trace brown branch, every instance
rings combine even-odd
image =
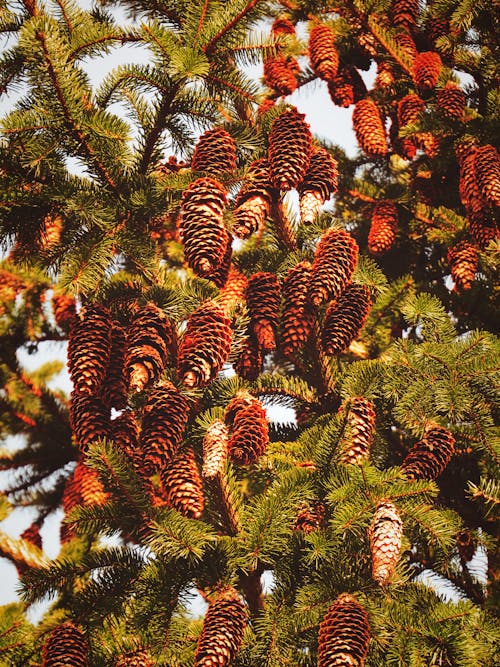
[[[144,174],[147,170],[156,144],[164,128],[165,122],[175,97],[184,80],[183,79],[172,85],[168,92],[164,94],[155,122],[146,140],[143,154],[139,168],[139,173]]]
[[[199,21],[196,34],[194,38],[194,42],[196,43],[200,36],[203,26],[208,8],[209,0],[205,0],[204,5],[201,12]]]
[[[247,574],[242,572],[239,575],[239,584],[252,614],[256,614],[260,612],[264,609],[264,595],[261,582],[261,576],[264,570],[264,566],[259,562],[254,570]]]
[[[271,216],[275,222],[276,230],[280,239],[284,244],[288,250],[292,251],[297,249],[297,242],[295,234],[290,221],[284,209],[283,202],[276,196],[272,199],[271,210]]]
[[[117,41],[123,44],[131,42],[139,42],[142,40],[138,37],[133,35],[129,35],[117,36],[112,34],[108,34],[96,39],[81,45],[75,49],[70,53],[70,58],[76,58],[81,51],[89,47],[109,41]]]
[[[208,54],[212,53],[215,46],[218,41],[230,30],[252,9],[253,9],[259,0],[250,0],[242,11],[240,12],[205,45],[202,49],[204,53]]]
[[[71,32],[73,31],[73,26],[69,17],[67,14],[65,5],[63,1],[61,0],[55,0],[60,9],[65,22],[70,33]]]
[[[23,0],[23,4],[26,10],[30,16],[35,17],[39,15],[40,11],[36,2],[36,0]]]

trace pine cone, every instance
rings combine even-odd
[[[411,30],[415,27],[420,11],[420,0],[393,0],[389,14],[392,20],[392,24],[403,28],[407,30]]]
[[[338,299],[330,304],[326,311],[322,331],[322,342],[325,353],[331,355],[339,354],[345,351],[357,336],[363,327],[369,312],[372,302],[369,288],[363,285],[351,284],[343,292]]]
[[[277,277],[272,273],[260,272],[255,274],[249,279],[246,294],[246,299],[250,316],[250,328],[254,335],[261,349],[265,351],[270,351],[276,349],[276,343],[275,334],[279,322],[280,302],[281,298],[280,287]]]
[[[469,530],[464,529],[459,531],[456,535],[456,541],[458,553],[461,560],[466,563],[471,561],[477,549],[478,544],[477,540]]]
[[[109,497],[101,481],[97,472],[79,460],[74,472],[74,482],[78,487],[82,505],[101,505],[105,504]]]
[[[459,193],[461,201],[468,211],[479,213],[483,211],[485,207],[485,203],[479,188],[478,182],[476,176],[476,163],[475,156],[479,148],[473,144],[468,144],[464,146],[458,145],[456,151],[460,167],[459,176]]]
[[[99,392],[109,364],[111,344],[112,321],[108,309],[98,305],[82,309],[79,318],[71,329],[68,344],[68,369],[74,388],[74,392],[81,394],[95,394]]]
[[[282,319],[282,325],[281,348],[284,356],[291,359],[296,353],[301,351],[308,339],[314,322],[314,315],[308,303],[308,292],[312,271],[312,267],[309,262],[303,261],[290,269],[284,281],[283,288],[284,305]]]
[[[373,100],[367,98],[361,100],[356,103],[353,114],[353,127],[359,145],[366,154],[375,157],[387,155],[388,149],[384,126],[379,108]]]
[[[201,634],[199,638],[195,659],[194,667],[224,667],[233,661],[241,646],[247,621],[247,616],[245,608],[238,594],[234,588],[228,587],[219,591],[214,600],[210,603],[204,620]]]
[[[230,436],[228,445],[230,458],[238,465],[247,465],[255,463],[265,451],[269,441],[267,416],[262,404],[256,399],[248,395],[244,396],[238,395],[226,407],[225,419],[229,427]]]
[[[235,203],[233,233],[240,238],[245,239],[258,230],[262,230],[267,216],[268,216],[274,188],[272,188],[269,164],[267,159],[261,158],[251,164],[243,182]]]
[[[89,663],[88,658],[88,645],[85,637],[81,629],[70,621],[66,621],[53,629],[45,642],[42,652],[43,660],[42,667],[60,667],[64,666],[77,667],[88,667]]]
[[[311,154],[310,164],[303,180],[298,189],[300,194],[300,202],[301,222],[304,224],[311,224],[315,219],[322,205],[337,191],[338,183],[338,177],[337,162],[325,149],[318,147],[314,147]]]
[[[72,297],[63,293],[54,291],[52,298],[52,304],[56,325],[63,331],[68,333],[77,319],[75,299]]]
[[[385,89],[389,88],[393,85],[395,80],[395,76],[392,65],[385,61],[381,61],[377,63],[377,73],[375,81],[375,88],[380,89]]]
[[[429,16],[423,25],[422,36],[427,40],[436,48],[436,41],[441,37],[448,35],[452,32],[450,28],[450,23],[449,18],[437,16]]]
[[[189,316],[185,330],[179,346],[177,370],[178,374],[185,386],[189,388],[206,386],[210,381],[214,379],[227,361],[231,348],[232,337],[231,322],[225,315],[221,307],[213,301],[205,301],[200,307]]]
[[[333,103],[337,106],[346,108],[353,104],[355,104],[364,98],[367,94],[367,90],[363,80],[354,66],[346,66],[339,69],[338,75],[328,82],[328,92]]]
[[[376,203],[372,212],[371,225],[368,237],[368,248],[370,252],[375,255],[380,255],[389,251],[395,242],[398,225],[398,213],[396,205],[391,200],[381,200]]]
[[[197,276],[205,277],[211,274],[220,266],[227,248],[227,232],[224,225],[223,216],[226,203],[226,194],[222,185],[211,178],[200,178],[195,181],[184,191],[182,200],[181,213],[180,234],[184,249],[185,258],[189,266]]]
[[[130,389],[137,392],[154,383],[161,375],[165,367],[168,355],[168,350],[172,343],[174,334],[172,326],[169,320],[162,310],[153,303],[149,303],[135,315],[128,332],[127,349],[125,359],[125,372]]]
[[[318,640],[318,667],[364,667],[370,636],[370,629],[367,612],[357,601],[353,596],[347,593],[342,593],[330,607],[320,625]]]
[[[314,306],[318,306],[331,299],[337,298],[345,287],[350,281],[357,263],[358,255],[358,247],[356,241],[344,229],[331,228],[326,231],[320,240],[315,253],[309,290],[309,299]]]
[[[232,266],[229,271],[227,280],[219,295],[218,302],[226,313],[231,310],[234,306],[244,302],[248,281],[247,277],[236,268]]]
[[[236,360],[234,364],[234,369],[237,374],[244,379],[251,381],[256,380],[261,371],[263,361],[261,349],[253,336],[249,336],[243,344],[239,352]]]
[[[455,440],[449,431],[440,426],[434,425],[427,429],[423,439],[415,444],[407,455],[402,464],[402,468],[409,479],[426,479],[430,480],[435,479],[440,476],[448,464],[454,452],[454,448]]]
[[[114,667],[153,667],[153,663],[151,658],[149,654],[146,650],[139,650],[137,651],[129,652],[118,657],[114,663]]]
[[[137,450],[139,445],[139,427],[133,412],[125,409],[119,416],[110,423],[110,436],[118,448],[128,454],[132,451]]]
[[[40,528],[39,524],[35,522],[31,524],[28,528],[24,530],[20,537],[35,546],[42,551],[42,538],[40,534]]]
[[[233,237],[229,234],[227,234],[227,241],[226,250],[221,263],[215,271],[206,277],[213,282],[220,290],[225,284],[228,277],[231,265],[233,251],[232,249]]]
[[[269,139],[269,161],[272,180],[277,189],[286,191],[297,187],[303,179],[307,171],[309,165],[312,147],[312,136],[308,124],[304,121],[305,115],[298,112],[296,108],[292,107],[277,117],[272,126]]]
[[[40,232],[40,238],[39,242],[41,249],[46,251],[50,250],[55,246],[59,244],[63,228],[63,218],[58,214],[53,215],[48,213],[44,218]]]
[[[297,60],[291,56],[278,55],[269,59],[264,62],[264,78],[265,84],[275,92],[278,96],[286,96],[291,94],[297,89],[298,85],[297,75],[300,69]]]
[[[202,483],[192,448],[188,447],[176,455],[176,457],[160,470],[160,477],[168,505],[179,511],[184,516],[196,519],[201,517],[204,507],[204,500]]]
[[[295,35],[296,30],[295,26],[292,21],[285,16],[280,17],[276,18],[271,27],[271,31],[274,36],[283,35]]]
[[[215,178],[235,171],[237,161],[236,150],[236,145],[230,134],[224,129],[219,127],[206,131],[199,139],[194,151],[191,163],[191,170],[198,172],[204,172]]]
[[[98,439],[107,438],[109,434],[110,422],[110,417],[108,408],[104,405],[102,399],[98,396],[93,396],[86,394],[76,394],[73,392],[71,396],[70,407],[70,425],[76,442],[80,450],[85,451],[89,444]]]
[[[418,53],[413,64],[413,78],[415,85],[424,90],[432,90],[437,84],[442,68],[442,62],[438,53],[433,51],[428,51],[426,52]]]
[[[208,427],[203,442],[203,460],[202,475],[204,478],[211,479],[217,476],[223,469],[228,456],[228,428],[222,420],[217,419]]]
[[[441,110],[443,114],[452,119],[462,119],[466,104],[466,97],[460,86],[451,81],[446,83],[445,87],[438,91],[436,97],[437,106]]]
[[[159,384],[151,391],[146,405],[144,409],[140,439],[140,445],[144,458],[144,470],[146,475],[154,474],[167,466],[176,455],[183,438],[184,429],[188,419],[188,405],[185,398],[173,384],[165,381]]]
[[[296,517],[293,530],[296,531],[301,531],[306,534],[308,534],[321,528],[325,519],[325,505],[320,501],[315,501],[310,503],[306,503],[300,508]]]
[[[374,436],[376,417],[373,403],[365,398],[360,396],[352,398],[347,417],[348,433],[348,437],[342,445],[339,459],[341,463],[359,465],[364,461],[368,460]]]
[[[111,348],[110,359],[107,370],[101,389],[101,397],[108,408],[114,408],[120,411],[126,407],[128,399],[128,392],[124,369],[126,346],[126,336],[124,328],[116,322],[113,322],[111,334]]]
[[[475,275],[477,271],[478,257],[478,251],[473,245],[466,241],[462,241],[457,244],[448,250],[448,260],[451,270],[451,274],[456,286],[460,290],[466,290],[470,289],[475,279]]]
[[[399,559],[403,529],[403,524],[396,507],[389,500],[383,500],[377,506],[371,523],[368,532],[372,557],[372,579],[382,585],[389,581]]]
[[[313,27],[310,33],[309,40],[309,56],[312,68],[317,76],[329,82],[336,77],[339,64],[339,55],[336,46],[336,39],[334,31],[327,24],[320,24]]]
[[[487,144],[477,148],[474,154],[474,167],[477,184],[483,198],[489,203],[494,206],[500,206],[500,157],[497,151],[492,145]]]
[[[467,217],[469,224],[469,229],[472,239],[479,249],[484,249],[487,247],[491,240],[494,240],[500,236],[496,222],[488,212],[484,211],[474,212],[476,211],[467,211]]]
[[[421,98],[413,93],[405,96],[399,101],[397,112],[399,125],[402,127],[409,124],[414,125],[418,123],[425,109],[425,104]]]

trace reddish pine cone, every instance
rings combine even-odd
[[[485,249],[491,241],[499,237],[499,231],[496,222],[493,217],[488,211],[479,211],[477,212],[470,210],[467,213],[467,217],[469,225],[469,229],[472,239],[479,249]]]
[[[378,504],[368,531],[372,561],[372,579],[382,585],[386,584],[393,573],[399,559],[403,529],[403,524],[396,507],[390,501],[386,500]]]
[[[410,30],[414,28],[420,12],[420,0],[393,0],[389,14],[392,20],[393,25],[400,26],[406,30]]]
[[[236,150],[236,145],[230,134],[222,128],[215,128],[202,134],[195,148],[191,163],[191,170],[198,172],[204,172],[215,177],[235,171],[237,161]]]
[[[110,359],[111,347],[112,320],[108,309],[98,305],[94,305],[83,309],[70,332],[68,344],[68,368],[75,392],[81,394],[97,394],[104,379]]]
[[[316,501],[304,504],[300,509],[296,517],[293,530],[296,531],[301,531],[306,534],[308,534],[321,528],[325,518],[325,507],[323,503],[319,501]]]
[[[87,505],[102,505],[108,500],[109,496],[104,487],[97,472],[80,461],[79,460],[74,472],[74,481],[78,488],[82,504]]]
[[[436,98],[437,105],[444,115],[453,119],[462,119],[466,104],[466,98],[464,93],[460,87],[453,82],[447,82],[444,88],[440,89],[437,93]]]
[[[448,250],[448,260],[451,270],[451,275],[458,290],[466,290],[470,289],[475,279],[475,275],[477,271],[478,257],[478,251],[473,245],[466,241],[462,241],[457,244]]]
[[[341,448],[340,459],[341,463],[359,465],[364,461],[368,460],[374,437],[376,417],[373,403],[364,397],[354,397],[351,401],[347,418],[348,432],[348,436]]]
[[[195,659],[194,667],[224,667],[230,664],[240,649],[243,639],[244,632],[247,622],[247,616],[245,608],[238,594],[234,588],[228,587],[219,591],[214,600],[210,603],[204,620],[201,634],[199,638]]]
[[[327,24],[319,24],[312,28],[309,38],[309,56],[312,68],[317,76],[327,81],[331,81],[337,74],[339,63],[339,55],[336,46],[336,39],[334,31]]]
[[[295,91],[298,85],[297,76],[300,68],[296,59],[291,56],[278,55],[269,59],[264,62],[264,80],[266,85],[274,91],[277,95],[282,96],[289,95]]]
[[[65,332],[69,332],[77,317],[75,299],[72,297],[63,293],[58,292],[54,292],[52,298],[52,304],[55,322],[58,327]]]
[[[138,651],[129,652],[118,657],[114,663],[114,667],[153,667],[153,663],[149,654],[146,650],[140,650]]]
[[[50,250],[60,242],[63,226],[63,218],[58,214],[53,215],[47,214],[44,218],[40,232],[40,238],[39,242],[40,246],[43,250]]]
[[[70,423],[76,443],[81,451],[85,451],[89,444],[98,439],[108,438],[109,433],[109,410],[104,404],[102,400],[99,396],[92,396],[85,394],[76,394],[73,392],[71,396],[70,407]]]
[[[330,304],[326,311],[322,331],[322,342],[325,353],[331,355],[339,354],[345,351],[353,340],[357,337],[364,325],[372,303],[370,291],[366,286],[353,284],[348,286],[338,299]]]
[[[283,284],[283,292],[284,302],[282,320],[281,348],[284,355],[289,358],[293,356],[303,348],[309,337],[314,321],[314,315],[308,302],[309,283],[312,275],[312,266],[308,261],[304,261],[289,270]]]
[[[456,543],[459,556],[463,562],[469,562],[473,557],[477,549],[478,544],[477,539],[470,531],[465,529],[459,531],[456,535]]]
[[[192,448],[188,447],[181,452],[160,471],[161,480],[168,505],[179,511],[184,516],[196,519],[201,517],[204,507],[204,500],[202,483]]]
[[[482,197],[490,204],[496,206],[500,206],[500,157],[496,149],[491,145],[487,144],[478,148],[475,152],[474,157],[474,165],[476,181]]]
[[[128,398],[128,391],[124,368],[126,348],[126,336],[124,328],[116,322],[113,322],[111,337],[111,348],[110,359],[106,374],[101,389],[101,395],[107,407],[121,410],[126,407]]]
[[[234,364],[234,369],[237,374],[244,379],[251,381],[256,380],[261,371],[263,360],[261,349],[253,336],[249,336],[242,345]]]
[[[42,538],[40,532],[40,526],[35,522],[30,525],[26,530],[24,530],[20,537],[25,540],[29,542],[41,550],[42,548]]]
[[[270,351],[276,349],[276,342],[275,335],[279,321],[279,316],[281,296],[280,286],[277,278],[274,273],[260,272],[251,276],[248,282],[246,293],[246,299],[250,316],[250,328],[253,332],[260,348],[265,351]]]
[[[423,90],[432,90],[436,85],[440,75],[442,67],[442,62],[439,54],[433,51],[428,51],[426,52],[418,53],[414,60],[413,69],[413,79],[416,85]]]
[[[304,224],[311,224],[317,216],[322,205],[337,191],[338,183],[338,172],[336,160],[332,157],[328,151],[320,147],[314,147],[311,154],[310,164],[303,180],[298,189],[300,194],[300,204],[301,222]]]
[[[173,341],[174,333],[171,323],[163,311],[153,303],[149,303],[135,315],[128,332],[127,349],[125,359],[125,371],[130,389],[137,392],[154,383],[161,375],[165,367],[169,349]]]
[[[234,463],[241,465],[254,464],[265,451],[269,441],[267,416],[262,404],[256,399],[250,396],[239,396],[235,397],[228,405],[226,409],[225,419],[229,427],[230,436],[228,445],[230,457]]]
[[[188,405],[184,397],[172,383],[166,381],[157,385],[150,393],[147,404],[144,409],[140,439],[140,447],[144,456],[144,469],[146,474],[150,475],[166,467],[176,455],[183,437],[184,429],[188,419]]]
[[[54,628],[48,637],[44,645],[42,652],[43,660],[42,667],[88,667],[89,663],[87,655],[88,653],[88,645],[85,637],[81,629],[70,621],[67,621]]]
[[[338,75],[328,82],[328,92],[333,103],[337,106],[346,108],[362,100],[367,95],[367,90],[363,80],[354,66],[347,66],[339,69]]]
[[[368,237],[368,248],[370,252],[375,255],[380,255],[389,251],[395,242],[398,225],[398,213],[396,205],[391,200],[382,200],[376,203],[372,212],[371,225]]]
[[[271,183],[269,163],[267,159],[261,158],[251,164],[243,182],[235,203],[233,231],[236,236],[243,239],[247,238],[253,233],[263,228],[266,218],[269,213],[273,190]]]
[[[272,25],[271,31],[274,36],[283,35],[295,35],[295,26],[291,20],[284,16],[276,18]]]
[[[372,99],[363,99],[356,103],[353,114],[353,126],[359,146],[367,155],[374,156],[383,156],[387,155],[388,149],[385,131],[380,111],[376,103]]]
[[[217,287],[222,288],[226,282],[230,271],[232,256],[232,247],[233,237],[229,234],[227,234],[227,241],[226,250],[221,263],[217,269],[214,272],[207,276]]]
[[[375,81],[375,88],[388,88],[394,84],[395,78],[393,67],[385,61],[381,61],[377,63],[377,73]]]
[[[224,225],[223,216],[226,203],[226,194],[222,185],[211,178],[199,178],[186,189],[183,194],[181,210],[180,235],[184,248],[184,253],[186,261],[195,274],[202,277],[206,277],[215,271],[221,263],[227,248],[227,233]]]
[[[202,476],[208,479],[212,479],[222,472],[228,456],[228,430],[226,424],[221,420],[217,418],[207,429],[203,441],[203,457]]]
[[[210,381],[214,379],[227,361],[230,353],[232,338],[231,321],[225,316],[221,307],[213,301],[205,301],[200,307],[189,316],[184,334],[180,343],[178,355],[178,374],[185,386],[190,388],[206,386]]]
[[[245,295],[248,282],[247,277],[236,268],[232,266],[229,271],[227,280],[219,295],[218,302],[226,313],[245,300]]]
[[[344,229],[331,228],[325,232],[319,242],[315,253],[309,290],[309,299],[314,306],[318,306],[331,299],[337,298],[345,287],[350,281],[357,263],[358,255],[358,247],[356,241]]]
[[[459,145],[456,150],[460,168],[459,175],[459,193],[461,202],[467,209],[479,214],[486,207],[477,180],[475,167],[476,163],[475,156],[478,150],[477,146],[470,144],[463,145]]]
[[[127,454],[134,450],[138,450],[139,440],[139,427],[133,412],[125,409],[116,419],[110,422],[110,437],[119,448]]]
[[[268,156],[272,180],[277,189],[285,191],[296,188],[303,179],[307,171],[309,165],[312,147],[312,137],[309,124],[304,121],[305,115],[298,112],[296,108],[292,107],[281,114],[273,123],[270,134]]]
[[[318,646],[318,667],[364,667],[370,636],[370,629],[367,612],[352,595],[343,592],[329,608],[319,627]]]
[[[418,123],[425,109],[425,103],[417,94],[412,93],[405,96],[399,101],[397,110],[398,122],[401,128],[408,124],[413,125]]]
[[[402,463],[402,468],[406,474],[411,479],[435,479],[440,476],[448,464],[454,452],[454,448],[455,440],[449,431],[438,425],[427,428],[424,438],[413,446]]]

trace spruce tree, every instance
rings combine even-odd
[[[0,68],[0,95],[17,94],[0,121],[0,231],[4,252],[0,268],[1,469],[5,472],[0,519],[19,507],[31,508],[34,523],[17,539],[0,530],[0,555],[16,565],[22,601],[0,608],[0,660],[2,665],[320,667],[492,667],[500,663],[498,612],[500,554],[496,540],[500,494],[497,412],[498,362],[496,271],[500,160],[495,141],[498,131],[498,13],[484,0],[265,1],[261,0],[105,0],[85,10],[75,0],[0,2],[0,28],[5,39]],[[311,133],[308,118],[288,98],[296,89],[312,96],[315,85],[329,92],[332,106],[349,107],[359,151],[350,159],[340,147]],[[124,43],[148,49],[147,64],[121,63],[94,88],[85,70]],[[29,372],[21,360],[55,342],[66,351],[72,389],[69,397],[51,381],[64,364],[54,359]],[[40,531],[62,509],[60,554],[52,560],[44,553]],[[30,623],[30,605],[46,600],[42,621]],[[195,592],[208,604],[201,616],[192,611]]]

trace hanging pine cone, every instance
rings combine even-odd
[[[420,11],[420,0],[393,0],[391,5],[389,14],[392,20],[392,24],[403,28],[410,31],[415,27]]]
[[[403,97],[399,102],[397,111],[399,124],[401,128],[408,124],[413,125],[418,123],[425,109],[425,103],[417,94],[412,93]]]
[[[331,355],[339,354],[345,351],[357,336],[363,327],[369,312],[372,303],[370,291],[365,285],[350,284],[342,293],[338,299],[330,304],[326,311],[322,331],[322,342],[325,353]]]
[[[402,467],[408,478],[413,479],[426,479],[430,480],[435,479],[440,476],[448,464],[454,452],[454,448],[455,440],[449,431],[440,426],[434,425],[427,429],[423,439],[415,444],[409,452],[403,462]]]
[[[284,302],[282,320],[281,348],[284,356],[291,358],[304,347],[309,337],[314,321],[314,315],[308,302],[308,292],[312,271],[312,266],[308,261],[304,261],[289,270],[283,284],[283,292]]]
[[[390,87],[394,84],[395,78],[393,68],[390,63],[388,63],[385,61],[381,61],[377,63],[377,73],[375,81],[375,88],[380,89],[386,89]]]
[[[368,460],[374,437],[376,416],[373,404],[371,401],[363,397],[354,397],[351,401],[347,418],[347,438],[342,444],[339,459],[341,463],[359,465],[364,461]]]
[[[196,275],[203,277],[210,275],[220,266],[227,248],[227,233],[224,225],[223,216],[226,203],[226,194],[222,185],[209,177],[196,179],[183,193],[181,211],[180,234],[183,245],[186,262]]]
[[[381,200],[376,203],[372,212],[371,225],[368,237],[368,248],[370,252],[375,255],[380,255],[389,251],[395,242],[398,225],[398,213],[396,205],[391,200]]]
[[[318,640],[318,667],[364,667],[370,636],[370,629],[367,612],[357,601],[353,596],[347,593],[342,593],[330,607],[320,625]]]
[[[436,98],[437,105],[444,115],[452,119],[462,119],[466,104],[466,97],[460,86],[453,82],[447,82],[444,88],[440,89],[437,93]]]
[[[350,281],[357,263],[358,255],[358,247],[356,241],[344,229],[331,228],[324,233],[319,242],[315,253],[309,290],[309,299],[314,306],[318,306],[331,299],[337,298],[345,287]]]
[[[238,594],[234,588],[228,587],[219,591],[214,600],[210,603],[204,620],[201,634],[199,638],[195,659],[194,667],[225,667],[231,663],[240,649],[243,639],[244,632],[247,622],[247,616],[245,608]]]
[[[383,500],[377,505],[368,533],[372,558],[372,579],[384,586],[389,580],[396,566],[399,559],[403,529],[403,524],[396,507],[388,500]]]
[[[487,144],[477,148],[474,154],[474,166],[476,181],[482,197],[490,204],[494,206],[500,206],[500,157],[496,149],[491,145]]]
[[[203,460],[202,475],[204,478],[211,479],[217,476],[223,469],[228,456],[228,429],[225,423],[221,420],[217,419],[208,427],[203,442]]]
[[[58,327],[67,334],[77,319],[75,299],[72,297],[63,293],[54,291],[52,298],[52,304],[55,322]]]
[[[128,454],[132,451],[138,449],[139,443],[139,427],[134,412],[125,409],[117,418],[110,422],[110,436],[118,448]]]
[[[276,188],[283,191],[287,191],[298,186],[303,179],[309,165],[312,146],[312,136],[308,124],[304,121],[305,115],[298,112],[296,108],[292,107],[284,112],[275,119],[270,132],[268,156],[272,180]]]
[[[337,106],[345,108],[362,100],[367,95],[367,90],[363,80],[354,66],[346,66],[339,69],[338,75],[328,82],[328,92],[333,103]]]
[[[68,344],[68,368],[75,392],[83,394],[97,394],[104,379],[109,362],[111,349],[112,320],[108,309],[98,305],[94,305],[83,309],[71,329]]]
[[[232,249],[233,237],[229,234],[227,234],[227,241],[226,250],[221,263],[215,271],[206,277],[213,282],[220,290],[225,284],[229,274],[232,257]]]
[[[469,225],[469,229],[472,239],[479,249],[485,249],[491,241],[497,239],[500,235],[496,222],[491,214],[487,211],[475,211],[469,210],[467,213],[467,217]]]
[[[313,27],[310,33],[309,40],[309,55],[311,66],[317,76],[329,82],[337,76],[339,61],[339,55],[336,46],[336,39],[334,31],[327,24],[320,24]]]
[[[244,302],[248,281],[247,277],[232,265],[229,271],[227,280],[219,295],[218,302],[226,313],[239,304]]]
[[[305,503],[299,510],[295,519],[293,531],[301,531],[306,534],[308,534],[321,528],[325,519],[325,507],[323,503],[317,500],[309,503]]]
[[[239,465],[247,465],[255,463],[265,451],[269,440],[268,429],[268,423],[266,413],[260,401],[248,395],[237,395],[226,407],[225,420],[229,427],[230,436],[228,445],[229,455],[233,462]]]
[[[436,49],[436,43],[439,38],[445,36],[450,35],[452,32],[449,19],[445,17],[435,16],[429,16],[423,26],[421,33],[424,38]]]
[[[285,16],[280,17],[276,18],[272,25],[271,30],[273,36],[284,35],[295,35],[296,30],[295,26],[291,20]]]
[[[42,538],[40,532],[40,528],[39,524],[35,522],[30,525],[26,530],[24,530],[20,537],[25,540],[29,542],[36,547],[41,550],[42,548]]]
[[[138,651],[128,652],[119,656],[114,663],[114,667],[153,667],[153,663],[151,658],[149,654],[146,650],[136,650]]]
[[[98,396],[91,396],[87,394],[76,394],[73,392],[71,396],[70,407],[70,423],[76,443],[81,451],[85,451],[89,444],[98,439],[108,438],[109,430],[110,417],[108,408],[104,405],[102,399]]]
[[[418,53],[413,64],[413,79],[416,86],[423,90],[432,90],[437,84],[442,68],[442,62],[439,54],[433,51],[428,51],[426,52]]]
[[[276,349],[276,342],[275,335],[279,321],[279,317],[281,294],[279,282],[275,274],[264,272],[260,272],[255,274],[249,279],[246,294],[246,299],[250,316],[250,328],[254,335],[261,349],[265,351],[270,351]]]
[[[165,381],[156,386],[150,393],[147,403],[144,409],[140,439],[140,447],[143,453],[145,474],[150,475],[166,467],[177,453],[183,437],[183,433],[188,419],[188,405],[185,398],[172,383]]]
[[[466,563],[471,561],[477,549],[478,543],[477,538],[468,530],[464,529],[459,531],[455,536],[458,553],[461,560]]]
[[[106,406],[117,410],[121,410],[125,408],[127,404],[128,396],[127,384],[124,369],[126,346],[126,336],[124,328],[116,322],[113,322],[111,337],[111,348],[110,359],[104,380],[101,389],[101,396]]]
[[[160,474],[162,485],[167,499],[168,505],[179,511],[184,516],[196,519],[200,518],[204,508],[204,500],[202,483],[192,448],[188,447],[176,455],[174,459],[166,466],[161,469]]]
[[[179,346],[177,370],[178,374],[185,386],[190,388],[206,386],[210,381],[214,379],[227,361],[230,353],[232,338],[231,321],[225,316],[221,307],[213,301],[205,301],[200,307],[189,316],[185,330]]]
[[[234,369],[237,374],[244,379],[251,381],[256,380],[261,371],[263,360],[261,349],[254,337],[251,335],[247,337],[240,350],[234,364]]]
[[[191,170],[198,172],[204,172],[213,177],[218,177],[235,171],[237,161],[236,150],[236,145],[230,134],[224,129],[219,127],[206,131],[199,139],[194,151],[191,163]]]
[[[63,218],[58,214],[48,214],[44,217],[40,231],[39,244],[42,250],[49,251],[55,246],[59,244],[63,228]]]
[[[460,167],[459,174],[459,193],[461,202],[468,210],[479,213],[485,208],[485,203],[481,194],[476,176],[476,171],[475,167],[476,163],[475,156],[478,149],[476,145],[471,143],[464,145],[458,145],[456,151]]]
[[[245,239],[258,230],[262,230],[269,212],[273,193],[268,159],[261,158],[251,164],[243,182],[235,203],[235,208],[233,212],[235,221],[232,230],[237,237]]]
[[[74,472],[74,480],[79,490],[81,501],[84,505],[101,505],[105,504],[109,497],[101,481],[97,472],[79,460]]]
[[[64,666],[77,667],[88,667],[89,663],[88,658],[88,645],[85,637],[81,629],[70,621],[66,621],[53,629],[45,642],[42,652],[43,660],[42,667],[60,667]]]
[[[338,173],[336,160],[332,157],[328,151],[320,147],[314,147],[311,154],[310,164],[303,180],[298,189],[300,196],[300,215],[302,224],[312,224],[319,212],[323,204],[337,191],[338,183]]]
[[[478,251],[473,245],[466,241],[462,241],[457,244],[448,250],[448,260],[451,270],[451,275],[458,290],[466,290],[470,289],[475,279],[475,275],[477,271],[478,257]]]
[[[376,103],[372,100],[367,98],[359,101],[355,106],[353,114],[353,128],[360,148],[368,155],[376,157],[387,155],[388,149],[385,131],[380,111]]]
[[[278,55],[268,59],[264,63],[264,78],[265,84],[275,92],[278,96],[286,96],[291,94],[297,89],[298,85],[297,75],[300,70],[297,60],[291,56]]]

